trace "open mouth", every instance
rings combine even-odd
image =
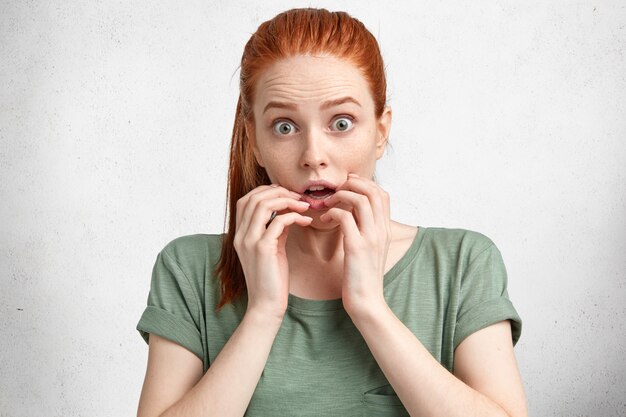
[[[328,208],[325,204],[324,200],[335,193],[335,185],[324,180],[319,180],[315,181],[311,181],[303,191],[301,191],[302,201],[308,202],[310,204],[310,208],[314,210],[327,210]]]
[[[316,186],[312,186],[305,190],[304,194],[312,199],[318,200],[322,200],[333,194],[335,192],[333,189],[325,187],[321,185]]]

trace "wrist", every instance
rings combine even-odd
[[[344,307],[354,323],[358,326],[358,324],[368,322],[391,311],[383,296],[381,296],[374,299],[364,299],[357,302],[353,301],[346,303],[344,301]]]
[[[246,320],[255,323],[255,324],[269,328],[275,328],[277,329],[281,326],[285,312],[284,310],[277,310],[248,305],[244,318]]]

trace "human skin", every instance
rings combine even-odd
[[[383,153],[391,123],[391,110],[386,108],[381,117],[376,117],[372,98],[364,78],[350,63],[331,57],[298,56],[276,63],[264,72],[258,82],[253,108],[254,118],[245,125],[257,159],[266,170],[273,184],[257,187],[238,201],[235,246],[243,267],[248,291],[248,308],[242,321],[206,373],[202,376],[202,362],[187,350],[156,335],[151,335],[148,368],[138,414],[142,416],[243,415],[253,394],[285,312],[289,291],[305,297],[341,297],[345,307],[383,372],[411,415],[438,416],[527,416],[525,400],[512,348],[510,324],[506,320],[472,334],[456,348],[453,375],[434,359],[412,332],[390,310],[382,295],[383,274],[405,250],[416,230],[392,221],[389,217],[389,196],[372,179],[376,161]],[[336,191],[321,202],[302,203],[302,193],[311,180],[324,180]],[[307,276],[303,265],[329,269],[330,281],[316,281]],[[322,109],[324,102],[352,96],[360,105],[347,102]],[[270,101],[284,104],[264,112]],[[266,223],[273,211],[280,212],[267,228]]]
[[[314,298],[319,292],[342,299],[347,309],[357,302],[369,302],[372,296],[382,297],[382,277],[385,271],[386,259],[392,236],[387,193],[371,181],[377,160],[383,155],[391,124],[391,109],[387,106],[380,117],[376,117],[373,99],[366,81],[357,68],[349,62],[332,56],[297,56],[277,62],[259,78],[253,110],[254,120],[245,124],[258,162],[264,167],[272,183],[289,190],[302,194],[310,184],[321,180],[330,190],[329,197],[323,200],[310,198],[305,194],[300,198],[312,204],[304,214],[312,219],[308,226],[291,228],[289,240],[285,242],[285,256],[289,259],[290,275],[269,275],[290,282],[281,285],[306,298]],[[329,282],[310,279],[301,267],[298,273],[294,273],[308,255],[315,253],[324,254],[316,262],[309,257],[308,262],[317,263],[317,268],[331,269],[322,275],[340,278]],[[359,227],[367,232],[367,239],[348,239],[356,235],[345,233],[352,223],[345,216],[351,216],[360,213]],[[287,293],[282,293],[279,314],[283,313]],[[268,208],[259,212],[261,219],[268,218]],[[253,196],[260,199],[270,191],[261,191]],[[272,251],[283,251],[281,246],[272,246]],[[405,233],[396,233],[399,238],[408,231],[396,225]],[[253,216],[252,210],[247,208],[246,215]],[[358,275],[360,280],[349,279]]]

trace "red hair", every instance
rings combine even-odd
[[[347,60],[360,70],[367,82],[375,105],[375,111],[377,118],[382,115],[386,101],[386,82],[383,60],[376,40],[360,21],[343,12],[330,12],[325,9],[302,8],[288,10],[261,24],[245,45],[240,68],[240,94],[237,105],[231,143],[227,193],[228,207],[228,225],[223,241],[220,258],[216,271],[220,279],[222,294],[217,309],[241,297],[246,287],[243,271],[233,244],[236,227],[236,204],[238,200],[259,185],[271,183],[264,168],[257,163],[244,128],[245,121],[253,121],[252,107],[256,84],[262,72],[278,60],[299,55],[328,55]]]

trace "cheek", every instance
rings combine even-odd
[[[266,148],[261,154],[264,163],[264,167],[270,178],[273,182],[277,182],[280,176],[285,172],[289,171],[291,165],[290,160],[287,153],[278,149],[268,149]]]
[[[355,169],[359,171],[366,171],[363,173],[372,173],[376,163],[377,157],[375,145],[367,137],[367,140],[361,140],[351,145],[348,151],[344,153],[343,157],[344,161],[348,168]]]
[[[354,173],[365,178],[372,178],[375,171],[375,159],[368,157],[370,156],[362,155],[359,159],[359,154],[355,152],[348,157],[345,157],[335,165],[341,172],[350,173]]]

